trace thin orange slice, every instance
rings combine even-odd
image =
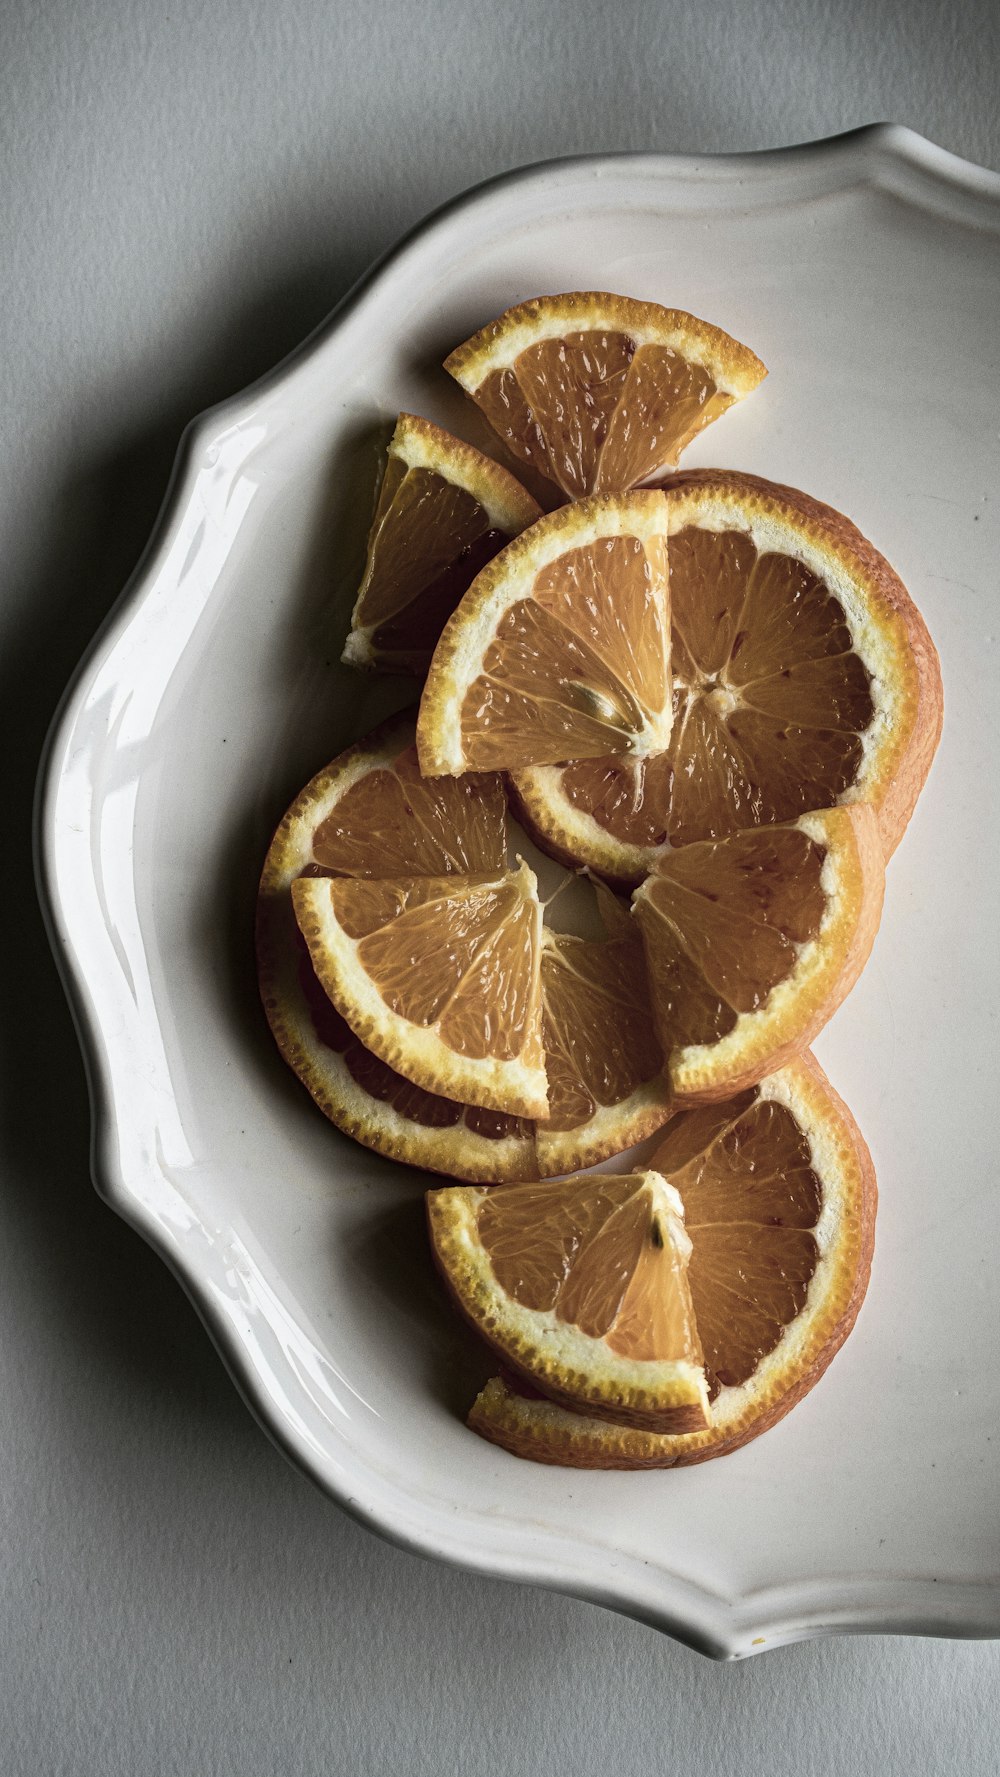
[[[672,1087],[677,1097],[690,1102],[723,1098],[758,1081],[812,1041],[857,979],[871,949],[882,909],[884,871],[875,816],[865,805],[814,812],[795,823],[745,831],[671,851],[634,895],[633,903],[645,943],[652,1003]]]
[[[476,1186],[455,1186],[427,1193],[429,1231],[436,1261],[460,1310],[506,1362],[551,1397],[580,1411],[663,1431],[692,1431],[707,1424],[707,1389],[686,1274],[690,1249],[679,1196],[656,1171],[616,1177],[595,1173],[555,1183],[503,1185],[488,1191]]]
[[[586,865],[619,883],[636,883],[666,849],[749,826],[789,820],[809,809],[862,800],[876,808],[886,857],[899,841],[929,768],[941,730],[942,698],[938,658],[920,614],[894,571],[847,519],[800,492],[734,473],[692,470],[666,488],[675,708],[673,732],[664,753],[637,762],[617,756],[519,770],[514,778],[517,812],[541,845],[566,861]]]
[[[292,904],[316,973],[328,996],[363,1045],[405,1077],[426,1090],[518,1116],[545,1117],[547,1109],[540,994],[541,912],[533,873],[523,863],[517,871],[379,880],[301,877],[291,886]]]
[[[417,743],[421,770],[428,776],[504,768],[619,752],[642,756],[662,750],[669,738],[672,710],[669,664],[669,609],[664,541],[665,501],[656,491],[584,501],[549,514],[505,548],[477,577],[445,627],[433,657],[420,704]]]
[[[425,419],[401,413],[388,448],[386,464],[368,542],[366,563],[343,656],[346,664],[404,672],[424,673],[443,625],[481,568],[511,539],[540,517],[542,509],[514,477],[486,456]]]
[[[509,452],[573,500],[595,493],[618,493],[649,480],[674,463],[692,438],[759,383],[767,371],[754,354],[720,329],[683,312],[607,293],[586,292],[536,298],[510,309],[450,354],[444,366],[479,406]]]
[[[658,1435],[623,1421],[613,1425],[555,1404],[510,1375],[489,1382],[472,1408],[468,1422],[479,1434],[517,1455],[546,1463],[585,1468],[651,1468],[694,1463],[732,1451],[770,1428],[813,1388],[853,1327],[867,1288],[873,1247],[877,1191],[871,1157],[855,1121],[811,1055],[804,1054],[750,1091],[718,1107],[679,1112],[667,1126],[653,1162],[678,1189],[684,1201],[691,1252],[688,1281],[709,1384],[711,1424],[690,1435]]]

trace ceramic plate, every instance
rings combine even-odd
[[[426,221],[356,289],[319,333],[271,377],[189,428],[157,531],[129,588],[81,667],[54,726],[43,771],[38,830],[42,894],[88,1058],[97,1188],[165,1257],[191,1293],[253,1410],[283,1449],[349,1511],[399,1544],[493,1574],[546,1584],[628,1611],[719,1657],[844,1628],[988,1635],[1000,1629],[996,1494],[1000,1431],[1000,1327],[995,1286],[1000,1210],[996,1178],[997,824],[982,821],[998,761],[997,290],[1000,285],[1000,181],[891,126],[808,147],[739,158],[602,157],[545,164],[480,187]],[[525,1464],[477,1439],[461,1420],[484,1371],[444,1306],[423,1251],[422,1176],[398,1169],[339,1137],[276,1057],[255,998],[251,935],[255,880],[272,826],[302,781],[406,692],[356,677],[337,665],[385,439],[399,409],[417,410],[477,440],[476,415],[438,367],[448,348],[511,303],[541,291],[598,287],[689,308],[748,341],[771,368],[766,384],[695,443],[686,463],[721,463],[801,486],[851,515],[909,583],[942,652],[946,700],[945,740],[906,839],[890,868],[885,922],[869,969],[816,1048],[868,1135],[882,1199],[872,1285],[854,1335],[809,1399],[759,1442],[707,1466],[658,1474],[583,1474]]]

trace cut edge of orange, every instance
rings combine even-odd
[[[470,1427],[489,1441],[522,1458],[560,1466],[593,1469],[637,1469],[682,1466],[734,1452],[779,1422],[817,1383],[854,1326],[868,1286],[875,1235],[877,1184],[870,1152],[853,1115],[809,1050],[760,1083],[759,1093],[785,1104],[809,1139],[814,1165],[824,1186],[823,1208],[815,1232],[820,1254],[803,1309],[747,1381],[721,1390],[712,1404],[712,1424],[703,1431],[668,1435],[588,1417],[542,1398],[523,1394],[501,1375],[489,1380],[467,1415]]]
[[[574,292],[537,297],[511,307],[452,351],[444,361],[444,369],[472,396],[489,373],[511,367],[521,352],[533,345],[569,332],[596,330],[625,333],[639,345],[663,345],[710,372],[719,392],[736,401],[751,392],[768,372],[755,353],[723,330],[684,311],[606,292]]]
[[[814,812],[784,825],[801,831],[826,850],[819,879],[827,900],[818,933],[800,947],[794,970],[771,990],[762,1008],[739,1014],[732,1030],[715,1043],[687,1045],[667,1052],[666,1065],[676,1103],[714,1102],[757,1084],[764,1075],[774,1073],[815,1038],[857,980],[871,951],[880,920],[884,893],[884,864],[874,812],[862,803]],[[655,873],[633,895],[633,905],[642,908]],[[777,828],[751,830],[764,834]]]
[[[500,1287],[487,1252],[477,1233],[478,1210],[489,1192],[475,1185],[447,1187],[427,1193],[426,1205],[430,1238],[435,1261],[455,1304],[477,1333],[545,1394],[571,1400],[581,1411],[604,1419],[616,1413],[642,1421],[680,1425],[706,1425],[711,1416],[704,1368],[689,1359],[637,1359],[613,1350],[601,1339],[559,1319],[554,1312],[527,1308]],[[676,1229],[688,1250],[690,1244],[683,1230],[683,1210],[677,1191],[656,1171],[648,1168],[634,1176],[652,1196],[663,1228]]]
[[[357,946],[334,914],[329,879],[299,877],[291,886],[291,900],[317,976],[328,997],[366,1048],[414,1084],[457,1100],[510,1114],[534,1118],[546,1116],[548,1106],[546,1074],[541,1058],[540,1003],[536,994],[535,1019],[530,1022],[524,1045],[533,1059],[465,1056],[450,1046],[432,1026],[420,1026],[391,1009],[357,959]],[[533,872],[522,862],[517,871],[502,873],[496,884],[516,885],[520,899],[534,907],[535,950],[540,950],[542,913]],[[455,877],[456,891],[464,879]]]
[[[434,652],[420,702],[417,724],[417,748],[421,771],[425,776],[460,775],[470,769],[462,735],[462,712],[466,694],[483,669],[484,658],[502,617],[514,604],[531,599],[536,576],[571,550],[615,537],[632,537],[643,543],[661,540],[665,532],[663,497],[659,490],[637,490],[621,495],[592,496],[551,511],[510,543],[479,573],[444,628]],[[672,725],[672,697],[668,695],[661,711],[651,713],[647,726],[633,737],[628,756],[638,757],[665,749]]]

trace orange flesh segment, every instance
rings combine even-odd
[[[616,838],[639,845],[684,844],[751,826],[789,820],[813,808],[832,806],[856,780],[863,760],[862,736],[875,715],[868,672],[854,649],[842,606],[822,580],[794,558],[772,553],[759,554],[745,534],[688,527],[669,540],[675,717],[667,752],[645,761],[587,760],[565,767],[561,784],[570,801]]]
[[[341,1057],[353,1080],[366,1094],[395,1110],[403,1118],[429,1128],[451,1128],[463,1123],[472,1133],[490,1141],[529,1136],[532,1126],[528,1120],[482,1107],[466,1105],[414,1085],[365,1048],[330,1001],[318,979],[296,927],[296,933],[303,952],[299,967],[299,982],[307,1003],[312,1027],[318,1040]]]
[[[653,1031],[644,959],[639,935],[596,943],[572,936],[546,932],[542,955],[543,1035],[549,1091],[550,1114],[544,1126],[546,1131],[574,1130],[589,1120],[599,1108],[619,1104],[663,1070],[661,1053]]]
[[[662,599],[667,565],[662,540],[617,536],[570,549],[537,575],[531,598],[519,600],[504,613],[484,657],[482,674],[472,683],[463,700],[461,722],[465,754],[472,769],[513,768],[524,763],[547,763],[626,749],[631,735],[644,724],[645,714],[661,710],[666,700],[667,640],[663,630]]]
[[[505,533],[492,526],[485,510],[472,494],[426,466],[409,467],[390,453],[370,535],[366,568],[354,620],[355,626],[371,630],[370,645],[377,654],[405,656],[409,665],[428,660],[438,635],[475,576],[509,539]]]
[[[556,484],[570,500],[591,494],[624,492],[674,462],[692,436],[731,404],[731,398],[719,394],[711,374],[665,345],[639,345],[623,332],[594,329],[539,341],[522,351],[510,367],[489,373],[473,396],[511,453]]]
[[[738,833],[725,840],[705,842],[668,854],[635,905],[645,939],[652,998],[661,1031],[673,1046],[714,1042],[732,1030],[740,1013],[756,1011],[796,964],[799,947],[818,933],[827,902],[820,880],[826,849],[796,828],[783,827],[768,831]]]
[[[725,1104],[678,1113],[670,1123],[651,1163],[675,1185],[683,1198],[692,1249],[688,1277],[710,1393],[745,1382],[780,1341],[785,1327],[801,1312],[818,1258],[815,1230],[822,1206],[821,1184],[812,1166],[808,1140],[787,1108],[750,1090]]]
[[[313,841],[314,863],[338,875],[369,878],[501,871],[507,862],[506,802],[501,778],[494,775],[470,775],[457,779],[423,779],[419,772],[415,747],[409,746],[391,765],[368,772],[341,797],[329,816],[317,826]]]
[[[391,1011],[420,1027],[435,1025],[443,1041],[460,1056],[513,1060],[523,1053],[537,1004],[538,986],[534,903],[525,896],[517,874],[499,880],[473,874],[467,878],[443,877],[391,882],[330,879],[330,891],[339,925],[356,942],[359,962]]]
[[[622,1357],[702,1363],[685,1272],[683,1250],[641,1177],[612,1178],[596,1175],[553,1183],[504,1187],[485,1196],[478,1212],[478,1233],[502,1290],[527,1309],[553,1312],[557,1318],[606,1343]]]

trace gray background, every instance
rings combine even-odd
[[[1000,1645],[855,1639],[792,1647],[735,1668],[715,1667],[642,1627],[574,1601],[442,1569],[372,1540],[283,1464],[241,1406],[184,1296],[151,1254],[92,1194],[87,1179],[88,1116],[80,1059],[32,900],[28,828],[33,769],[51,710],[80,650],[121,587],[152,524],[183,423],[270,366],[319,321],[369,260],[429,208],[480,178],[542,156],[597,150],[723,151],[782,145],[883,118],[907,123],[957,153],[1000,168],[997,8],[782,0],[749,8],[727,0],[348,4],[346,0],[169,0],[4,0],[0,14],[3,239],[0,374],[3,509],[0,740],[4,788],[0,1002],[4,1155],[0,1258],[0,1761],[4,1773],[486,1773],[795,1773],[988,1773],[999,1765]]]

